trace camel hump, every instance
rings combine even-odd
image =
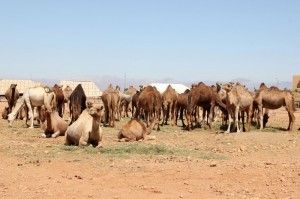
[[[49,86],[44,86],[44,89],[46,93],[50,93],[53,92],[53,88],[52,90]]]

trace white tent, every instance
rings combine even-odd
[[[175,84],[159,83],[152,83],[149,85],[154,86],[155,86],[160,93],[162,93],[167,89],[168,85],[171,85],[179,94],[184,93],[185,90],[190,88],[182,84]]]
[[[59,84],[59,85],[63,85],[63,88],[61,89],[67,88],[65,87],[70,86],[73,91],[79,83],[80,84],[81,84],[85,93],[86,97],[98,97],[102,96],[102,91],[98,88],[94,82],[88,81],[70,81],[62,80]]]
[[[33,87],[35,86],[35,82],[31,80],[0,80],[0,95],[5,95],[5,93],[12,83],[13,84],[17,84],[17,85],[16,89],[17,88],[20,94],[24,94],[22,93],[27,89],[31,87]]]

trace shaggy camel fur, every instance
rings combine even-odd
[[[49,111],[44,107],[42,107],[40,113],[40,120],[43,121],[44,121],[41,126],[41,127],[44,131],[44,134],[43,132],[42,137],[50,137],[55,138],[59,136],[64,136],[66,131],[68,127],[68,122],[67,122],[62,118],[61,118],[56,110]]]
[[[159,122],[157,118],[153,118],[153,119],[149,127],[147,129],[144,123],[137,119],[133,119],[123,126],[121,130],[119,131],[118,136],[119,141],[127,141],[125,142],[131,141],[146,140],[155,139],[155,136],[149,136],[149,135],[152,131],[155,125]]]
[[[90,105],[92,104],[86,106],[91,108],[86,108],[75,122],[69,126],[65,134],[66,134],[65,139],[65,144],[68,145],[87,146],[91,144],[94,147],[102,147],[102,137],[103,131],[101,127],[100,126],[100,119],[102,115],[103,106],[97,105]]]
[[[227,110],[229,114],[229,122],[227,131],[224,133],[229,133],[232,121],[234,122],[237,129],[237,132],[240,132],[239,124],[238,115],[240,111],[246,111],[247,115],[247,121],[248,125],[246,131],[248,132],[250,131],[251,121],[251,117],[253,106],[253,100],[254,100],[251,94],[246,90],[245,90],[244,86],[239,83],[236,83],[235,88],[232,83],[226,83],[223,87],[226,92],[226,102]],[[244,127],[244,118],[242,115],[243,130],[245,130]]]
[[[272,87],[268,89],[264,89],[256,93],[255,100],[254,100],[258,107],[258,112],[260,124],[260,129],[263,129],[263,108],[270,109],[277,109],[283,106],[285,106],[288,113],[289,119],[289,124],[287,130],[292,131],[294,126],[295,119],[294,112],[295,112],[294,99],[292,95],[289,91],[282,91],[275,87]]]

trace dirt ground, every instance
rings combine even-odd
[[[115,129],[104,127],[103,149],[68,147],[64,146],[64,137],[55,138],[41,138],[41,128],[27,129],[22,121],[16,121],[10,129],[6,120],[0,119],[0,198],[106,198],[117,199],[140,198],[172,199],[183,198],[300,198],[300,154],[299,125],[300,111],[296,112],[296,125],[294,133],[285,131],[288,124],[288,118],[285,108],[271,111],[268,127],[261,132],[253,127],[250,133],[237,133],[223,134],[217,126],[210,130],[206,127],[188,132],[183,130],[179,127],[164,126],[160,132],[153,131],[152,134],[156,136],[156,140],[141,142],[121,143],[117,142],[117,133],[121,127],[128,119],[118,122]],[[129,148],[146,149],[162,149],[153,153],[141,152],[131,152]],[[129,150],[122,153],[112,149]]]

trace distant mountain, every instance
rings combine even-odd
[[[120,85],[122,92],[125,86],[126,87],[132,86],[138,89],[140,85],[147,85],[153,83],[179,83],[189,87],[194,83],[199,83],[199,81],[181,81],[175,80],[171,78],[159,79],[154,79],[149,78],[145,79],[130,78],[126,78],[126,80],[123,78],[112,76],[94,76],[92,77],[88,77],[69,79],[64,80],[83,81],[93,81],[98,86],[101,91],[105,90],[111,83],[114,87]],[[256,82],[246,78],[237,78],[230,80],[232,82],[239,82],[246,85],[246,86],[250,91],[254,91],[254,88],[258,88],[261,82]],[[280,81],[278,82],[264,82],[268,87],[272,86],[276,86],[282,89],[291,89],[293,83],[289,81]],[[36,78],[32,81],[44,83],[42,84],[52,86],[56,83],[58,84],[62,79],[42,79]],[[214,85],[218,82],[225,83],[229,81],[224,81],[202,80],[207,85]]]

